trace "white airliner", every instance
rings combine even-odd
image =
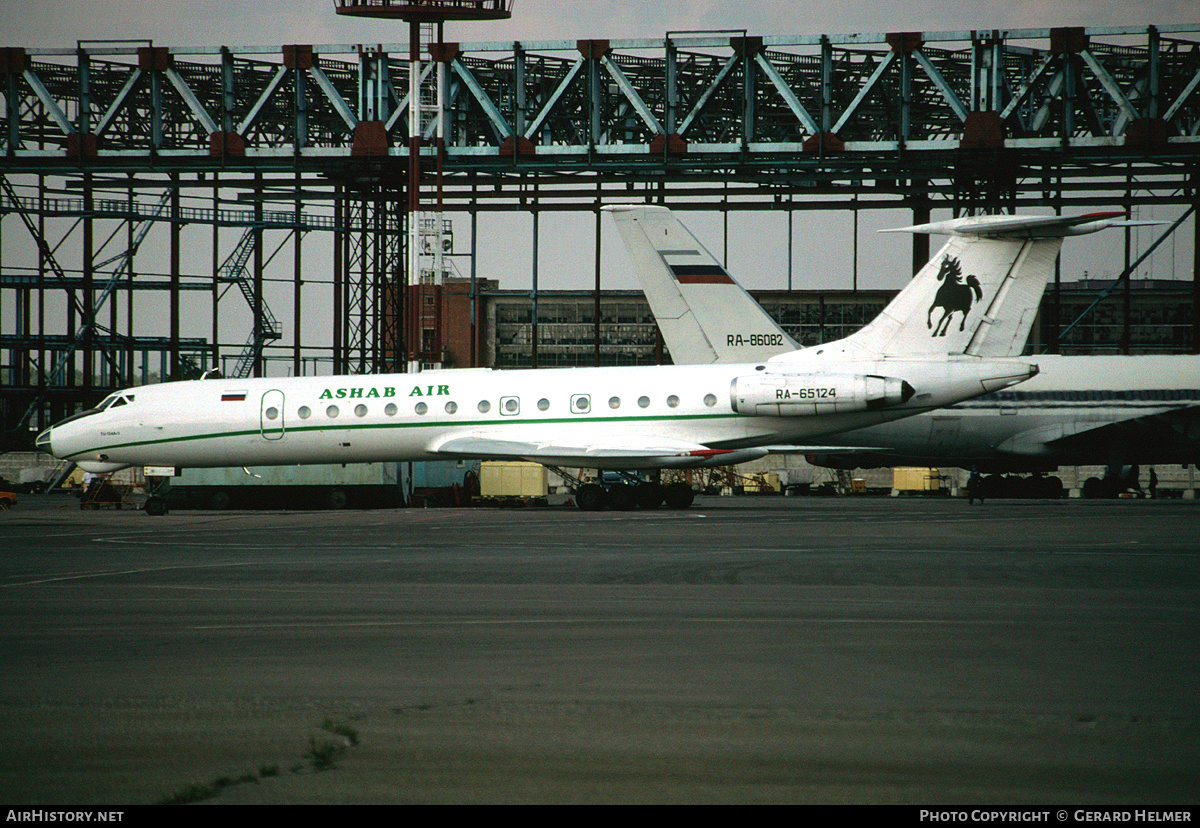
[[[985,471],[1033,472],[1071,465],[1103,465],[1115,480],[1122,469],[1137,464],[1192,463],[1200,461],[1200,356],[1040,356],[1020,357],[1039,367],[1039,374],[1018,389],[1001,390],[933,412],[828,436],[817,446],[798,447],[814,464],[837,468],[953,465]],[[666,343],[675,362],[712,364],[776,358],[799,347],[664,207],[613,210],[613,214]],[[976,243],[976,249],[993,249],[1002,259],[1025,257],[1025,266],[1043,269],[1049,279],[1061,238],[1021,241],[1033,249],[1013,255],[1009,241],[984,239]],[[1023,350],[1032,316],[1003,336],[994,338],[979,354],[994,357],[1015,356]],[[931,330],[957,329],[960,317],[931,302],[925,323]],[[685,260],[703,263],[710,274],[704,281],[677,277],[671,263]],[[982,266],[964,264],[960,240],[953,239],[925,268],[939,267],[942,257],[958,256],[963,272]],[[954,222],[909,229],[955,233],[960,229]]]
[[[109,472],[131,465],[195,467],[308,464],[472,458],[529,460],[549,466],[626,470],[726,465],[764,456],[769,445],[803,442],[940,408],[1024,381],[1037,372],[1024,360],[990,356],[1031,321],[1047,281],[1047,268],[1025,266],[1042,248],[1010,237],[1087,233],[1106,225],[1104,216],[1067,220],[1004,218],[952,222],[956,238],[868,325],[846,340],[780,354],[768,360],[707,365],[495,371],[468,368],[409,374],[234,380],[216,378],[138,387],[111,394],[96,408],[67,418],[39,435],[38,447],[90,471]],[[593,482],[576,488],[577,503],[588,510],[606,503],[690,506],[691,492],[684,484],[664,489],[654,484],[608,491]],[[729,278],[689,249],[655,248],[677,279],[701,283]],[[965,286],[970,301],[948,301],[946,287]],[[947,324],[930,322],[929,307],[944,307]]]

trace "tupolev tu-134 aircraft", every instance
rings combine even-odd
[[[947,221],[938,227],[953,238],[870,324],[846,339],[743,363],[642,367],[521,370],[456,369],[400,374],[244,379],[213,378],[135,387],[112,394],[94,409],[80,412],[47,429],[36,439],[40,449],[101,474],[133,465],[205,467],[470,459],[528,460],[554,468],[633,470],[728,465],[764,456],[772,445],[808,442],[819,436],[905,418],[1011,386],[1035,375],[1038,369],[1024,360],[990,356],[1027,332],[1052,269],[1053,253],[1026,240],[1093,232],[1109,225],[1112,213],[1073,218],[996,217]],[[576,503],[586,509],[628,505],[687,507],[693,495],[684,483],[665,487],[649,483],[608,492],[598,484],[577,482]],[[656,251],[681,283],[729,280],[727,274],[686,250],[659,246]],[[614,207],[614,213],[647,209]]]
[[[1087,356],[1022,356],[1039,368],[1039,375],[1017,389],[999,391],[925,414],[824,437],[819,445],[792,446],[816,465],[840,468],[955,465],[987,471],[1043,472],[1070,465],[1106,465],[1106,480],[1096,481],[1096,493],[1119,490],[1138,464],[1190,463],[1200,458],[1200,357],[1191,355]],[[764,360],[798,348],[761,306],[730,278],[698,284],[677,280],[664,262],[684,255],[717,266],[710,253],[664,208],[646,207],[615,214],[616,224],[636,266],[635,270],[675,362],[692,364]],[[1021,354],[1029,328],[1025,325],[1010,338],[996,339],[985,355],[996,357]],[[1062,240],[1052,237],[1021,242],[1045,249],[1029,261],[1050,269]],[[931,300],[925,324],[954,328],[960,315]],[[961,280],[960,298],[965,298],[969,280]],[[1154,222],[1113,222],[1120,225],[1158,224]]]

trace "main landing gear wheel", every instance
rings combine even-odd
[[[150,496],[147,500],[143,508],[147,514],[153,516],[161,516],[166,514],[168,510],[165,499],[160,496]]]
[[[647,482],[636,485],[635,494],[638,509],[651,510],[656,509],[663,504],[665,497],[665,487],[659,483],[653,482]]]
[[[634,486],[624,483],[614,483],[607,491],[609,507],[618,511],[630,511],[638,507]]]
[[[668,508],[673,509],[687,509],[693,504],[695,493],[688,484],[681,482],[672,483],[665,487],[665,501]]]
[[[579,487],[575,492],[576,505],[583,511],[598,511],[604,508],[608,501],[607,493],[602,486],[594,483],[588,483]]]

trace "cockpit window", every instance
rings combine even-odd
[[[101,411],[114,407],[125,405],[135,400],[135,394],[129,394],[123,395],[116,393],[105,398],[94,410]]]

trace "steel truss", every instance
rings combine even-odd
[[[418,98],[437,101],[440,117],[409,119],[409,45],[170,48],[146,42],[0,51],[0,177],[39,189],[32,197],[7,187],[0,211],[24,217],[1,222],[6,250],[23,234],[52,251],[47,221],[72,222],[87,239],[76,275],[39,256],[38,275],[0,273],[26,306],[30,291],[61,290],[74,299],[68,339],[84,350],[85,387],[97,352],[113,374],[114,332],[99,325],[100,306],[113,291],[165,286],[172,296],[171,373],[178,375],[185,346],[178,332],[178,292],[199,287],[180,278],[178,234],[181,227],[208,224],[255,232],[223,277],[239,287],[253,310],[245,371],[261,371],[261,352],[282,331],[262,299],[264,272],[272,256],[263,235],[284,229],[294,241],[296,300],[293,362],[299,365],[300,237],[307,230],[333,234],[334,363],[337,370],[383,370],[401,366],[415,316],[405,304],[408,286],[420,283],[406,263],[407,198],[412,187],[432,189],[439,176],[445,212],[596,210],[604,203],[636,199],[706,210],[911,209],[918,221],[939,207],[960,214],[1036,205],[1055,209],[1100,204],[1196,206],[1200,171],[1200,26],[761,37],[737,32],[633,40],[432,45]],[[125,224],[130,263],[143,222],[171,224],[173,260],[165,280],[103,269],[90,236],[109,219]],[[405,181],[410,151],[427,155],[419,182]],[[214,228],[210,290],[217,295],[222,260]],[[25,308],[12,342],[37,339]],[[50,378],[58,398],[80,402],[87,394],[72,395]],[[73,387],[75,364],[55,350]],[[21,367],[13,388],[36,381]],[[439,75],[445,79],[445,95],[430,94]],[[216,323],[209,355],[217,358]],[[58,184],[80,196],[51,192]],[[196,206],[211,191],[212,205]]]
[[[429,85],[437,65],[448,65],[446,163],[460,169],[591,169],[600,163],[630,172],[675,160],[675,167],[709,170],[717,159],[753,160],[768,171],[790,156],[851,159],[925,150],[1117,151],[1117,155],[1186,155],[1200,139],[1200,27],[1065,29],[801,37],[671,36],[662,40],[547,42],[512,44],[445,44],[424,68]],[[276,162],[334,172],[339,158],[407,156],[409,91],[393,82],[407,75],[406,45],[391,44],[375,48],[295,45],[277,49],[178,49],[148,45],[86,47],[75,50],[3,49],[3,91],[9,104],[0,123],[0,145],[10,171],[69,161],[96,168],[157,165],[220,168]],[[422,121],[426,140],[436,127]]]

